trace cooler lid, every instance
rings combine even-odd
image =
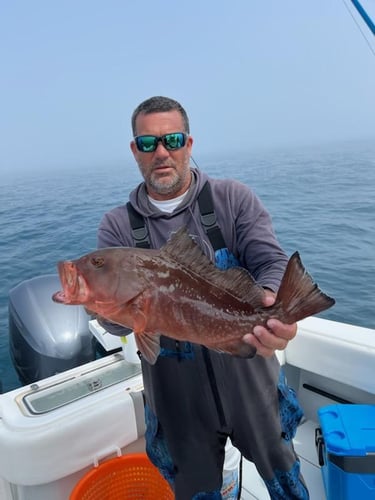
[[[343,404],[338,404],[320,408],[318,413],[323,435],[325,446],[328,452],[336,455],[359,456],[363,456],[375,453],[375,405]]]

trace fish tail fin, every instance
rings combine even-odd
[[[275,305],[280,304],[284,315],[284,320],[288,323],[292,323],[313,315],[325,310],[334,305],[335,300],[322,292],[319,288],[317,284],[313,282],[312,278],[307,272],[303,265],[298,252],[295,252],[290,258],[283,278],[276,298]]]

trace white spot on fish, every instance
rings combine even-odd
[[[167,287],[162,285],[162,286],[159,287],[159,291],[163,293],[173,293],[175,290],[175,286],[172,284]]]
[[[169,278],[170,276],[170,275],[169,271],[161,272],[163,271],[158,271],[157,274],[158,278],[162,279],[163,278]]]

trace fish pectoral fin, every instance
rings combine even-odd
[[[246,358],[253,358],[257,352],[255,347],[244,342],[241,340],[237,339],[232,341],[227,341],[220,344],[216,344],[211,348],[216,351],[222,353],[226,353],[237,357]],[[210,348],[209,346],[206,347]]]
[[[143,358],[151,364],[155,364],[160,352],[160,334],[138,333],[135,330],[135,337],[138,349],[141,353]]]
[[[133,307],[132,315],[133,325],[133,331],[136,333],[142,334],[144,331],[146,327],[147,323],[147,318],[145,314],[142,310],[137,307]]]
[[[140,352],[143,358],[153,365],[156,361],[160,352],[160,334],[154,333],[146,333],[145,331],[147,327],[147,314],[149,307],[149,298],[143,294],[141,294],[135,298],[131,305],[131,314],[133,325],[133,329],[138,349]]]

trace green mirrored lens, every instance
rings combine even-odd
[[[147,152],[151,152],[155,150],[157,146],[158,140],[158,138],[154,136],[141,136],[137,138],[137,146],[140,151]]]
[[[184,146],[185,138],[184,134],[180,133],[170,133],[172,134],[167,134],[163,137],[165,146],[168,149],[176,149],[180,148]]]

